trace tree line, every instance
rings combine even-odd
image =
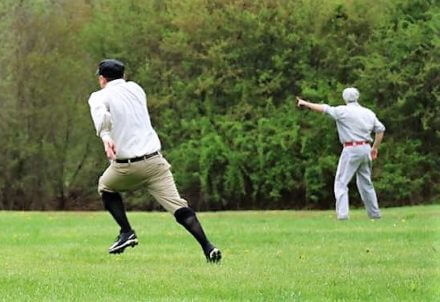
[[[379,0],[375,1],[321,0],[3,0],[0,4],[0,103],[0,210],[101,209],[96,187],[98,178],[108,164],[99,139],[95,135],[87,102],[89,94],[98,88],[95,72],[97,64],[102,58],[117,58],[126,63],[127,77],[145,87],[152,122],[162,141],[163,152],[170,162],[181,193],[197,210],[321,208],[333,208],[333,180],[341,147],[333,120],[295,108],[295,96],[332,105],[342,104],[341,91],[348,86],[356,86],[361,92],[360,102],[373,110],[386,126],[385,140],[374,165],[374,180],[381,206],[395,206],[434,202],[439,199],[440,143],[440,7],[436,0]],[[128,194],[128,209],[154,210],[159,208],[144,190]],[[352,203],[361,205],[356,190],[351,190]]]

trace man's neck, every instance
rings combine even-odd
[[[122,78],[118,79],[117,79],[110,81],[109,81],[106,83],[105,84],[103,88],[111,86],[120,84],[121,83],[125,82],[126,81]]]

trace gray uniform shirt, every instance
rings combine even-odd
[[[379,121],[374,112],[367,108],[363,107],[356,102],[348,103],[349,104],[335,107],[327,105],[324,105],[324,113],[333,118],[336,122],[340,142],[343,144],[347,142],[352,142],[365,141],[372,142],[371,133],[373,132],[378,133],[386,131],[384,125]]]

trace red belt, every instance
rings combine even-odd
[[[353,141],[349,142],[345,142],[344,144],[344,147],[354,146],[365,145],[363,144],[367,144],[370,142],[364,141]]]

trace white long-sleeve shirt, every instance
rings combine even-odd
[[[114,141],[116,148],[116,159],[126,159],[140,156],[152,153],[160,150],[161,146],[158,135],[152,127],[147,107],[147,100],[145,92],[139,85],[134,82],[127,82],[121,78],[107,83],[106,87],[91,94],[88,102],[90,107],[92,117],[95,127],[97,135],[103,138],[109,137]]]
[[[372,132],[379,133],[385,131],[385,126],[379,121],[374,112],[367,108],[363,107],[356,102],[352,102],[345,105],[334,107],[328,105],[324,105],[324,112],[334,119],[336,121],[339,138],[341,143],[364,141],[372,142],[371,134]]]

